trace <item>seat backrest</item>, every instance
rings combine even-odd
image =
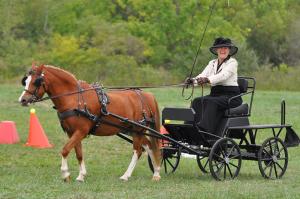
[[[246,93],[248,89],[248,83],[247,79],[243,78],[238,78],[238,82],[239,88],[241,93]]]

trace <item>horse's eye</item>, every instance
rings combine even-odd
[[[22,85],[25,86],[26,86],[26,84],[27,76],[24,76],[21,81]]]

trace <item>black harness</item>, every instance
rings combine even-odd
[[[80,95],[84,103],[84,107],[82,110],[80,107],[80,100],[77,109],[69,110],[62,112],[57,112],[60,122],[62,127],[65,132],[68,130],[63,127],[63,122],[66,118],[76,116],[81,116],[85,117],[90,120],[94,123],[88,134],[95,135],[96,130],[103,124],[109,125],[117,128],[121,130],[121,132],[128,134],[130,132],[142,134],[142,132],[134,130],[132,125],[127,126],[129,127],[119,125],[114,123],[107,119],[106,120],[106,116],[111,116],[116,118],[124,123],[126,123],[127,118],[123,118],[123,120],[120,120],[119,116],[109,112],[107,109],[107,105],[110,103],[108,96],[104,91],[103,87],[96,83],[92,85],[92,86],[96,92],[98,97],[99,102],[101,105],[100,115],[91,114],[87,107],[84,99],[82,95],[82,89],[78,83],[78,99],[80,99]],[[145,103],[144,102],[143,96],[140,91],[141,90],[135,89],[130,89],[135,91],[139,95],[142,106],[142,113],[143,119],[137,122],[142,125],[154,124],[155,121],[153,117],[153,113],[147,103],[147,107],[151,115],[150,119],[147,117],[146,112],[144,108]]]

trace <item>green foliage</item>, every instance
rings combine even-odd
[[[256,76],[257,85],[258,89],[268,90],[282,90],[295,91],[299,90],[300,80],[299,76],[300,72],[300,67],[289,67],[285,64],[281,64],[278,68],[273,68],[270,66],[261,67],[258,71],[254,73],[255,78]]]
[[[188,1],[172,0],[162,0],[158,2],[153,0],[114,0],[110,1],[92,0],[42,0],[23,1],[15,0],[9,1],[0,1],[0,81],[6,81],[23,74],[25,70],[25,65],[29,66],[32,61],[59,66],[72,72],[80,78],[90,81],[97,81],[101,79],[104,83],[117,84],[128,84],[127,77],[133,77],[131,83],[148,84],[154,81],[158,84],[162,84],[167,80],[171,83],[180,82],[190,73],[203,31],[207,22],[213,0],[207,1],[192,0]],[[247,1],[243,0],[227,1],[218,1],[214,10],[196,62],[194,75],[198,74],[213,57],[208,49],[216,37],[222,36],[231,38],[239,48],[237,56],[241,75],[250,74],[259,69],[259,65],[267,64],[278,67],[282,63],[292,66],[300,65],[299,50],[299,15],[300,3],[296,0],[275,0]],[[109,77],[120,73],[120,78]],[[154,74],[156,77],[147,77]]]

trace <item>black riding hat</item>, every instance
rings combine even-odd
[[[229,47],[230,50],[229,55],[231,56],[237,53],[238,49],[233,43],[232,45],[231,39],[227,38],[219,37],[220,38],[216,38],[212,47],[209,48],[210,52],[216,55],[218,55],[216,49],[222,47]]]

